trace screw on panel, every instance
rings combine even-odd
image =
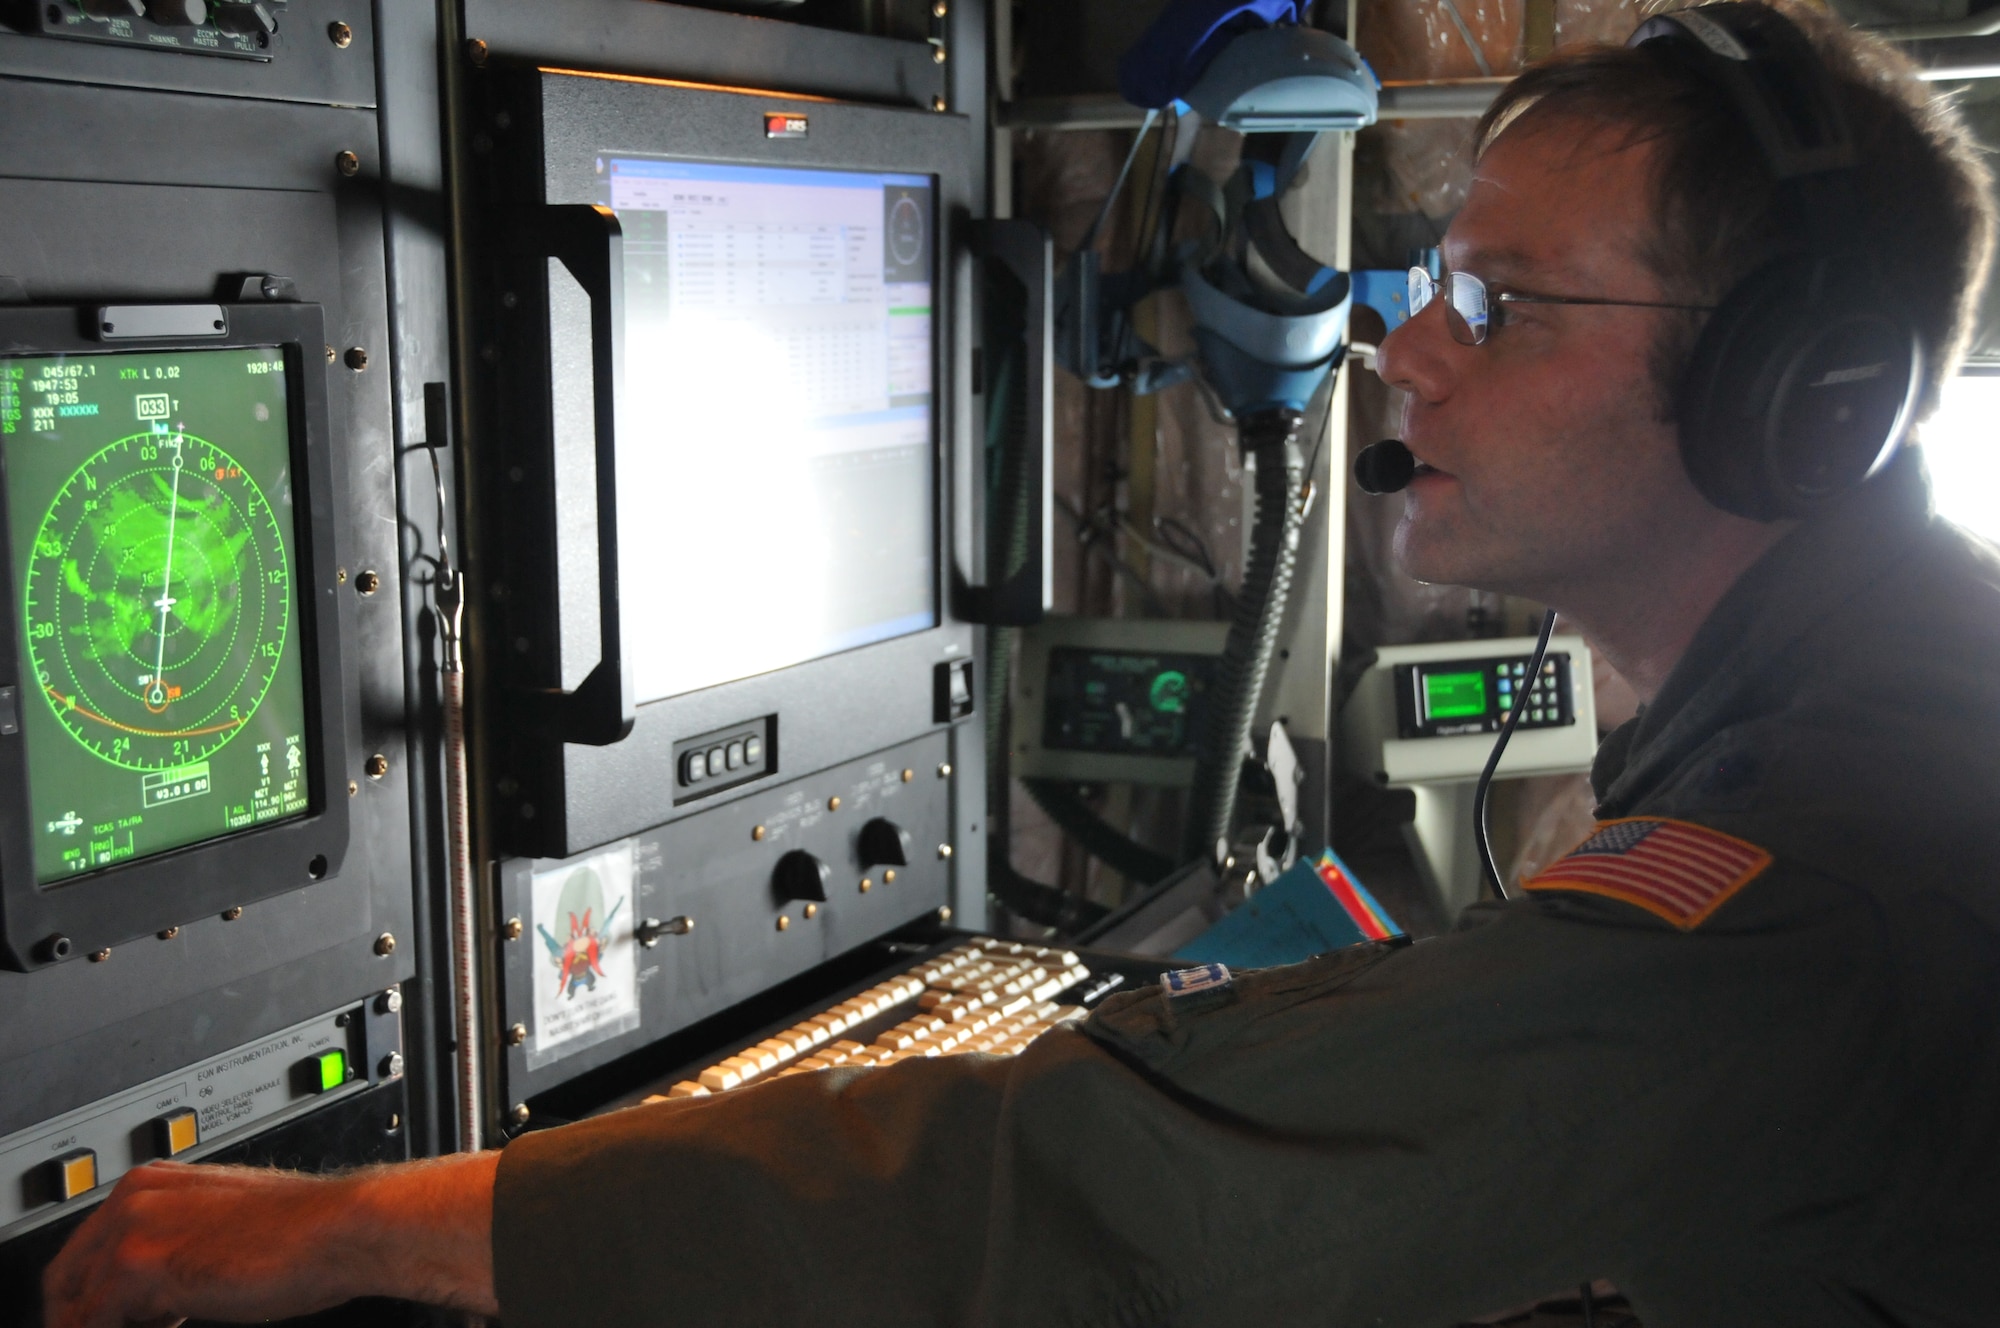
[[[111,952],[110,948],[106,947],[92,952],[88,957],[89,961],[93,963],[102,963],[110,957]]]
[[[391,1112],[384,1121],[384,1133],[393,1134],[400,1130],[401,1124],[401,1118],[399,1113]]]
[[[503,938],[508,941],[518,940],[524,933],[524,925],[521,917],[515,916],[507,919],[502,925],[500,930]]]
[[[752,840],[760,842],[767,836],[767,828],[761,824],[754,827],[751,833]]]
[[[336,169],[341,176],[351,178],[359,174],[361,167],[361,163],[357,154],[350,150],[344,150],[336,155],[335,161]]]
[[[374,942],[373,950],[376,955],[385,957],[393,953],[397,945],[396,938],[390,933],[384,932]]]
[[[157,933],[157,938],[163,941],[175,939],[180,933],[180,926],[174,926],[165,929]]]
[[[389,762],[385,755],[378,753],[367,758],[364,768],[368,778],[379,780],[385,777],[389,769]]]
[[[512,1047],[522,1045],[527,1040],[528,1032],[525,1024],[517,1022],[508,1028],[504,1036],[505,1045]]]
[[[465,45],[466,56],[469,62],[475,67],[484,67],[487,62],[489,52],[487,43],[483,40],[474,38],[467,41]]]
[[[858,888],[860,893],[868,893],[872,888],[873,883],[871,878],[864,877],[860,879]]]
[[[330,40],[337,48],[346,49],[353,43],[353,30],[350,25],[345,22],[336,20],[328,24],[327,32]]]
[[[936,914],[937,918],[940,923],[949,923],[953,915],[952,909],[948,905],[939,907]]]
[[[933,59],[934,63],[942,64],[946,62],[947,58],[947,52],[942,44],[933,47]]]
[[[235,906],[226,910],[220,915],[222,920],[226,922],[232,922],[240,919],[243,913],[242,906]]]
[[[348,573],[346,568],[341,567],[336,569],[336,580],[337,584],[345,584],[348,579]],[[330,362],[333,357],[330,348],[328,358]]]
[[[806,919],[810,920],[816,917],[818,909],[816,903],[809,903],[805,905],[803,912]]]
[[[327,344],[324,349],[326,362],[330,364],[335,362],[337,357],[337,353],[333,346]]]
[[[513,1122],[518,1125],[525,1125],[530,1118],[531,1112],[525,1103],[520,1103],[512,1107],[509,1114]]]
[[[948,843],[942,843],[938,845],[937,856],[942,860],[947,860],[951,858],[953,851],[952,845]]]
[[[344,360],[347,366],[351,370],[358,372],[365,370],[369,362],[369,355],[365,348],[357,346],[349,349],[345,352]]]
[[[944,112],[947,108],[947,104],[945,98],[940,95],[932,97],[932,109],[936,112]]]
[[[790,925],[790,920],[788,915],[780,915],[776,921],[776,929],[781,932],[787,930]]]
[[[947,762],[945,763],[940,763],[937,769],[937,774],[939,778],[944,779],[950,778],[953,772],[953,767]]]
[[[358,781],[349,780],[347,787],[350,797],[357,796],[359,789],[359,785]]]
[[[837,796],[833,796],[828,799],[827,808],[830,811],[838,811],[842,804],[841,799]]]
[[[884,884],[893,884],[897,875],[896,869],[885,869],[882,874]]]
[[[914,775],[914,771],[909,768],[904,768],[901,772],[901,782],[906,783],[912,782]]]

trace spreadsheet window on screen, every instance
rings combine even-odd
[[[936,189],[928,176],[703,163],[607,154],[597,159],[601,199],[618,214],[625,237],[625,385],[619,453],[620,535],[625,635],[640,702],[670,697],[935,626],[933,265]]]

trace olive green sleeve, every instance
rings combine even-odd
[[[1487,923],[1403,950],[1362,948],[1237,978],[1230,992],[1195,1009],[1150,990],[1112,1000],[1081,1028],[1050,1033],[1012,1061],[970,1055],[789,1077],[726,1095],[641,1108],[515,1140],[504,1152],[495,1195],[494,1245],[500,1302],[508,1328],[646,1325],[1139,1325],[1161,1323],[1451,1323],[1599,1275],[1639,1281],[1683,1244],[1780,1256],[1787,1241],[1836,1239],[1818,1213],[1890,1162],[1848,1145],[1877,1090],[1857,1069],[1889,1037],[1889,979],[1864,908],[1837,888],[1776,873],[1700,931],[1684,934],[1629,906],[1586,896],[1539,896],[1509,905]]]

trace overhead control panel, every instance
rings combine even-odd
[[[287,16],[287,0],[43,0],[21,7],[33,30],[54,37],[251,60],[270,60]]]

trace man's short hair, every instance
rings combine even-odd
[[[1920,412],[1934,408],[1941,383],[1956,367],[1968,339],[1994,244],[1995,203],[1981,148],[1949,100],[1933,97],[1900,52],[1819,9],[1781,0],[1771,5],[1802,30],[1826,69],[1831,90],[1845,114],[1857,155],[1855,225],[1862,270],[1854,274],[1897,303],[1922,340],[1928,362]],[[1654,185],[1657,229],[1640,253],[1674,298],[1713,304],[1743,277],[1794,247],[1765,157],[1731,101],[1683,60],[1663,56],[1656,43],[1637,48],[1592,44],[1567,49],[1529,68],[1505,88],[1477,126],[1474,151],[1482,154],[1503,132],[1562,121],[1624,134],[1625,145],[1651,141],[1659,156]],[[1654,359],[1654,373],[1668,417],[1701,320],[1699,314],[1670,320]]]

